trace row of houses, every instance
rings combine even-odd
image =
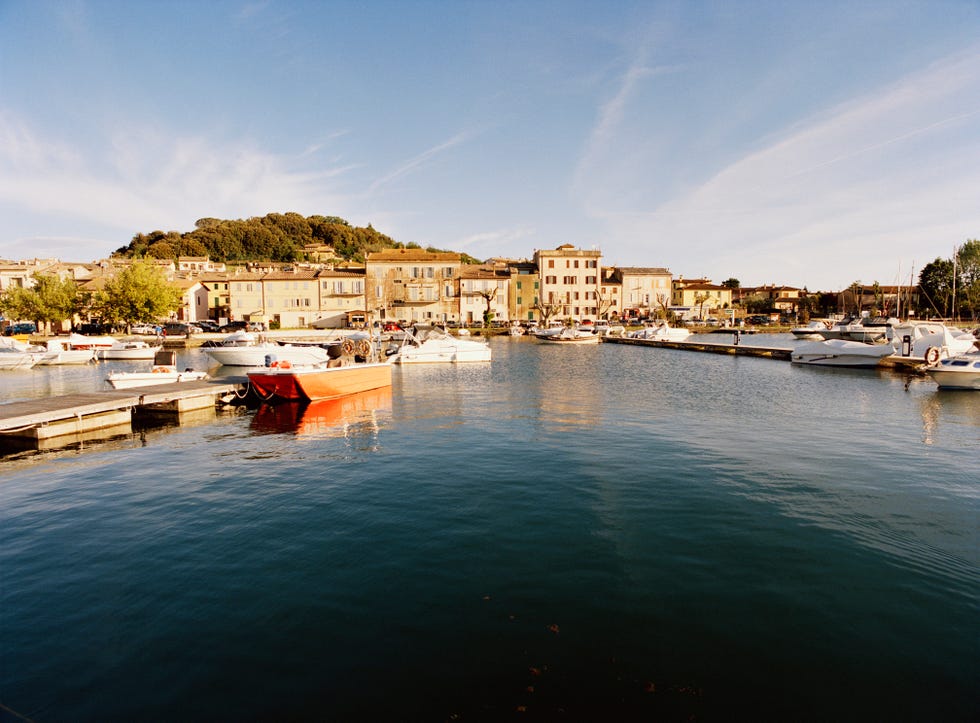
[[[362,267],[309,263],[289,266],[255,263],[233,268],[199,257],[182,257],[176,261],[155,261],[170,281],[181,289],[183,301],[175,315],[178,320],[252,321],[285,328],[358,326],[372,320],[394,320],[407,323],[481,323],[488,311],[495,320],[539,320],[544,317],[577,319],[644,318],[671,310],[702,318],[729,312],[744,299],[762,294],[769,298],[773,309],[792,314],[800,302],[801,290],[785,286],[732,289],[704,279],[675,278],[667,268],[603,266],[601,252],[565,244],[554,249],[536,250],[530,260],[492,259],[481,265],[463,264],[461,254],[410,249],[392,249],[368,254]],[[33,273],[71,275],[82,289],[96,290],[129,260],[112,259],[93,264],[76,264],[36,259],[31,262],[0,262],[0,291],[15,285],[29,285]]]

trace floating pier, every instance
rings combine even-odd
[[[731,344],[694,341],[663,341],[605,336],[602,343],[612,343],[664,348],[732,355],[760,357],[789,361],[792,350],[788,348],[755,346],[756,345]]]
[[[684,350],[689,351],[768,358],[786,361],[791,361],[792,348],[768,347],[730,343],[732,344],[694,341],[661,341],[605,336],[602,343],[616,343]],[[894,370],[899,372],[921,374],[922,360],[893,354],[882,359],[879,363],[878,367]]]
[[[123,390],[107,390],[20,401],[0,405],[0,454],[11,448],[47,448],[131,432],[134,418],[165,423],[178,422],[185,415],[199,416],[203,413],[212,413],[220,400],[245,396],[248,381],[243,377],[228,377],[223,379],[153,385]]]

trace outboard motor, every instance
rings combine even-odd
[[[912,353],[912,343],[910,335],[903,335],[901,345],[901,357],[910,357]]]
[[[276,360],[276,355],[272,354],[267,354],[264,358],[265,367],[271,367]]]

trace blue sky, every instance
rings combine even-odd
[[[84,262],[104,257],[142,231],[189,231],[199,217],[244,218],[274,212],[337,215],[403,241],[489,256],[524,256],[565,243],[602,250],[605,265],[666,266],[675,274],[833,290],[856,281],[895,284],[980,233],[980,1],[912,2],[422,2],[113,2],[0,0],[0,258],[51,256]]]

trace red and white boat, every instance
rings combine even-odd
[[[391,386],[392,378],[391,365],[386,363],[360,363],[337,360],[313,366],[294,366],[287,360],[272,362],[270,366],[250,369],[247,373],[250,384],[262,400],[315,400],[334,399],[357,393]]]

